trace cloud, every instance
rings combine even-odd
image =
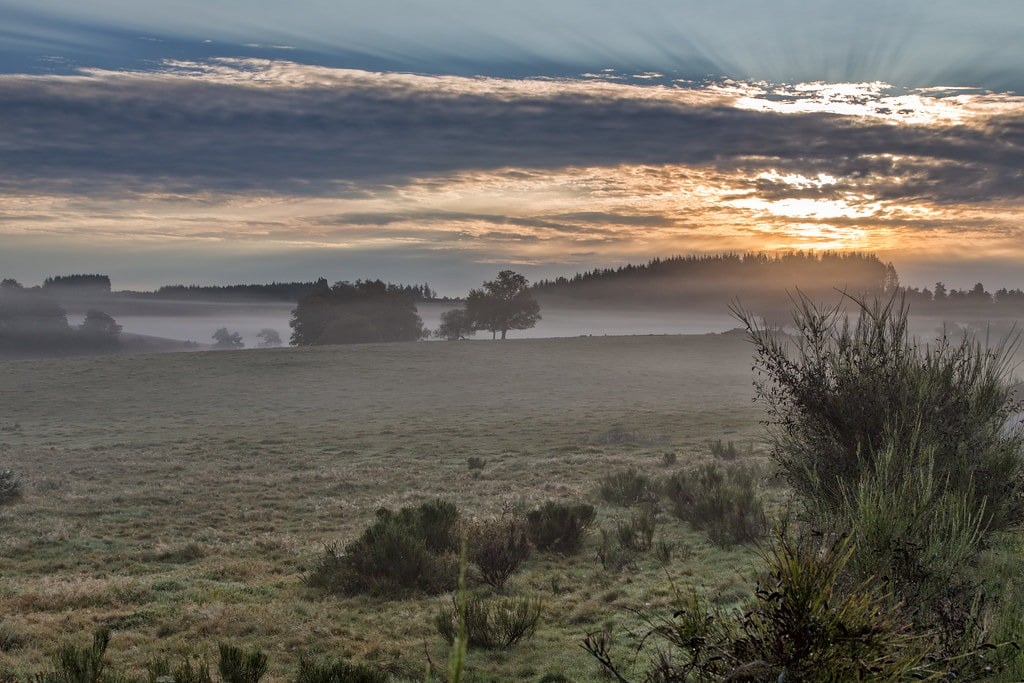
[[[682,252],[806,247],[928,251],[944,249],[958,235],[995,254],[1020,238],[1016,222],[1024,196],[1024,97],[964,89],[906,91],[879,83],[778,85],[732,81],[645,84],[607,79],[503,79],[385,73],[306,66],[281,60],[176,61],[155,72],[88,71],[74,76],[0,76],[0,214],[3,239],[49,239],[56,249],[78,250],[91,239],[149,244],[169,242],[225,253],[313,251],[402,255],[407,260],[444,251],[454,261],[588,264],[580,254],[600,253],[607,263]],[[0,265],[18,263],[14,248]]]
[[[0,188],[9,192],[31,189],[88,194],[265,191],[309,195],[363,194],[425,177],[503,168],[546,170],[583,166],[680,164],[756,172],[771,168],[807,174],[832,173],[849,185],[867,177],[893,180],[881,190],[888,198],[928,198],[935,201],[984,201],[1019,197],[1024,156],[1024,98],[987,94],[889,96],[880,83],[848,89],[846,104],[828,109],[837,96],[822,86],[783,92],[760,83],[679,87],[624,85],[610,82],[437,77],[352,71],[259,60],[219,60],[209,63],[176,62],[160,73],[89,72],[80,76],[0,76],[0,145],[5,163],[0,172]],[[893,98],[905,103],[888,114]]]

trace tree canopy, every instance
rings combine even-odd
[[[541,318],[539,305],[530,290],[525,276],[510,270],[503,270],[498,275],[497,279],[483,283],[482,288],[471,290],[466,300],[466,311],[475,328],[492,332],[492,338],[499,331],[503,340],[509,330],[519,330],[533,328]]]
[[[95,346],[116,346],[119,342],[122,326],[117,323],[113,317],[106,313],[95,309],[89,309],[78,329],[79,334],[84,341]]]
[[[216,330],[211,337],[216,341],[215,348],[224,349],[237,349],[244,348],[244,342],[239,332],[230,332],[225,326]]]
[[[475,334],[475,330],[473,326],[473,322],[465,308],[456,308],[441,313],[441,323],[435,334],[436,337],[453,341],[459,340]]]
[[[360,281],[354,283],[340,282],[329,288],[325,285],[301,299],[293,312],[290,324],[292,331],[291,343],[297,345],[312,345],[407,341],[420,340],[424,332],[413,298],[399,287],[386,284],[380,280]]]

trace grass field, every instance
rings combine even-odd
[[[0,363],[0,466],[20,473],[26,491],[20,502],[0,508],[0,674],[42,670],[61,641],[85,642],[98,624],[113,627],[110,661],[128,673],[141,674],[146,661],[160,654],[214,655],[219,641],[262,647],[270,655],[271,679],[291,677],[300,654],[343,655],[385,667],[399,676],[422,679],[428,660],[443,667],[447,649],[431,619],[448,596],[395,601],[325,597],[305,587],[302,578],[328,543],[354,539],[381,506],[396,507],[442,497],[456,501],[467,516],[487,515],[549,499],[589,501],[599,506],[599,523],[629,516],[629,511],[600,502],[595,489],[602,475],[633,464],[653,477],[669,473],[663,455],[677,453],[679,466],[711,459],[709,440],[732,440],[763,460],[761,416],[752,400],[750,346],[740,334],[403,344]],[[606,572],[596,559],[593,533],[579,556],[566,558],[535,553],[505,590],[540,595],[545,605],[536,638],[507,651],[470,651],[472,680],[528,680],[559,671],[573,680],[599,679],[599,666],[578,646],[588,630],[637,628],[631,609],[667,605],[675,585],[703,587],[726,602],[750,591],[754,553],[749,549],[720,550],[681,522],[662,512],[656,537],[674,544],[673,559],[664,567],[648,555],[622,572]],[[487,461],[478,475],[466,467],[470,455]]]

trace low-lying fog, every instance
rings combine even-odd
[[[203,345],[213,345],[213,332],[222,327],[241,335],[247,347],[256,347],[257,333],[266,328],[276,330],[286,344],[289,338],[292,304],[230,304],[222,306],[206,304],[201,312],[185,314],[162,312],[158,314],[142,314],[135,312],[113,315],[125,333],[196,342]],[[739,324],[725,312],[720,314],[642,311],[608,311],[544,308],[541,319],[534,329],[510,331],[509,338],[532,338],[616,335],[678,334],[696,334],[727,331]],[[452,304],[428,303],[417,306],[425,327],[434,330],[439,326],[442,312],[454,308]],[[68,315],[69,324],[78,325],[85,316]],[[475,338],[488,340],[490,333],[480,331]]]

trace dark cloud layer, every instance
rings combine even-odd
[[[527,82],[415,77],[376,78],[353,71],[323,81],[312,74],[308,85],[253,79],[248,71],[230,66],[217,73],[97,74],[87,77],[0,77],[0,188],[8,192],[49,191],[106,195],[149,190],[162,192],[263,191],[333,196],[364,193],[431,175],[517,167],[537,169],[628,164],[677,164],[756,173],[764,168],[804,174],[828,173],[840,179],[834,187],[806,192],[832,193],[858,187],[870,177],[873,193],[887,199],[925,199],[935,202],[988,201],[1021,197],[1024,163],[1024,110],[1009,108],[983,125],[897,125],[889,121],[825,113],[775,113],[737,108],[726,98],[696,98],[688,91],[649,97],[642,88],[624,87],[620,93],[604,82],[589,89],[578,84],[534,86]],[[759,193],[794,191],[762,181]]]

